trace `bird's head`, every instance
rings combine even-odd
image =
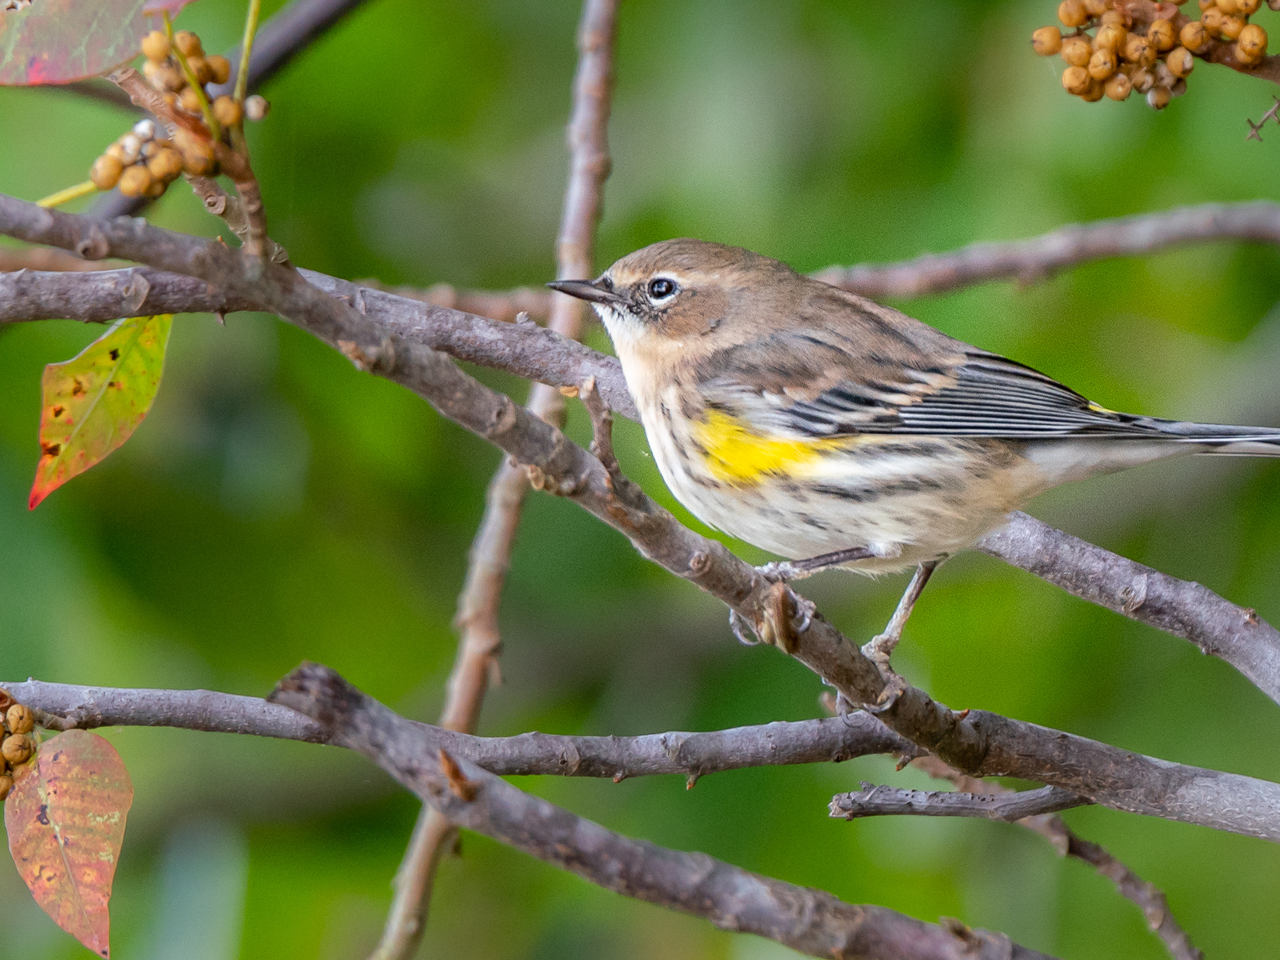
[[[803,279],[784,264],[744,249],[690,239],[676,239],[656,243],[621,258],[596,280],[566,280],[549,283],[550,288],[592,303],[620,353],[684,350],[695,354],[730,345],[760,332],[760,325],[779,315],[775,311],[802,292]]]

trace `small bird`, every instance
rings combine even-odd
[[[797,273],[785,264],[744,249],[690,239],[675,239],[650,245],[618,260],[597,280],[554,281],[549,287],[592,303],[612,339],[659,470],[675,497],[703,522],[794,562],[773,567],[785,577],[837,565],[872,574],[917,568],[887,632],[874,640],[871,652],[884,664],[935,564],[1003,524],[1008,514],[1053,486],[1159,460],[1198,454],[1280,456],[1280,429],[1176,422],[1108,410],[1028,366],[966,344],[896,310]]]

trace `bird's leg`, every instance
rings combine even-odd
[[[866,547],[853,547],[799,560],[774,561],[757,568],[768,579],[779,581],[787,581],[804,578],[822,570],[847,563],[874,558],[881,555]]]
[[[932,560],[921,563],[916,569],[885,630],[862,647],[862,653],[874,662],[883,670],[888,672],[891,654],[900,641],[903,630],[921,593],[941,560]]]

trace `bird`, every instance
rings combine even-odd
[[[659,472],[674,497],[703,523],[786,559],[767,568],[776,577],[793,579],[834,565],[873,575],[915,569],[890,625],[863,650],[885,666],[921,591],[940,561],[971,546],[1039,494],[1055,486],[1161,460],[1196,455],[1280,456],[1280,429],[1181,422],[1109,410],[1034,368],[960,341],[902,312],[797,272],[785,263],[742,248],[682,237],[655,243],[621,258],[594,280],[559,280],[548,287],[591,303],[612,340]]]

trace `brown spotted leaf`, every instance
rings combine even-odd
[[[161,379],[172,315],[123,319],[69,362],[46,365],[42,380],[43,403],[40,430],[41,455],[28,506],[33,510],[50,492],[76,475],[92,467],[124,443],[148,412]]]
[[[149,22],[148,14],[157,14],[163,8],[175,15],[189,0],[32,0],[28,3],[0,1],[0,85],[61,84],[104,73],[138,56],[141,38],[159,22]]]
[[[71,730],[48,739],[14,786],[5,804],[5,822],[11,854],[20,874],[40,906],[62,928],[99,956],[109,958],[109,898],[134,789],[119,753],[102,737],[82,730]]]

